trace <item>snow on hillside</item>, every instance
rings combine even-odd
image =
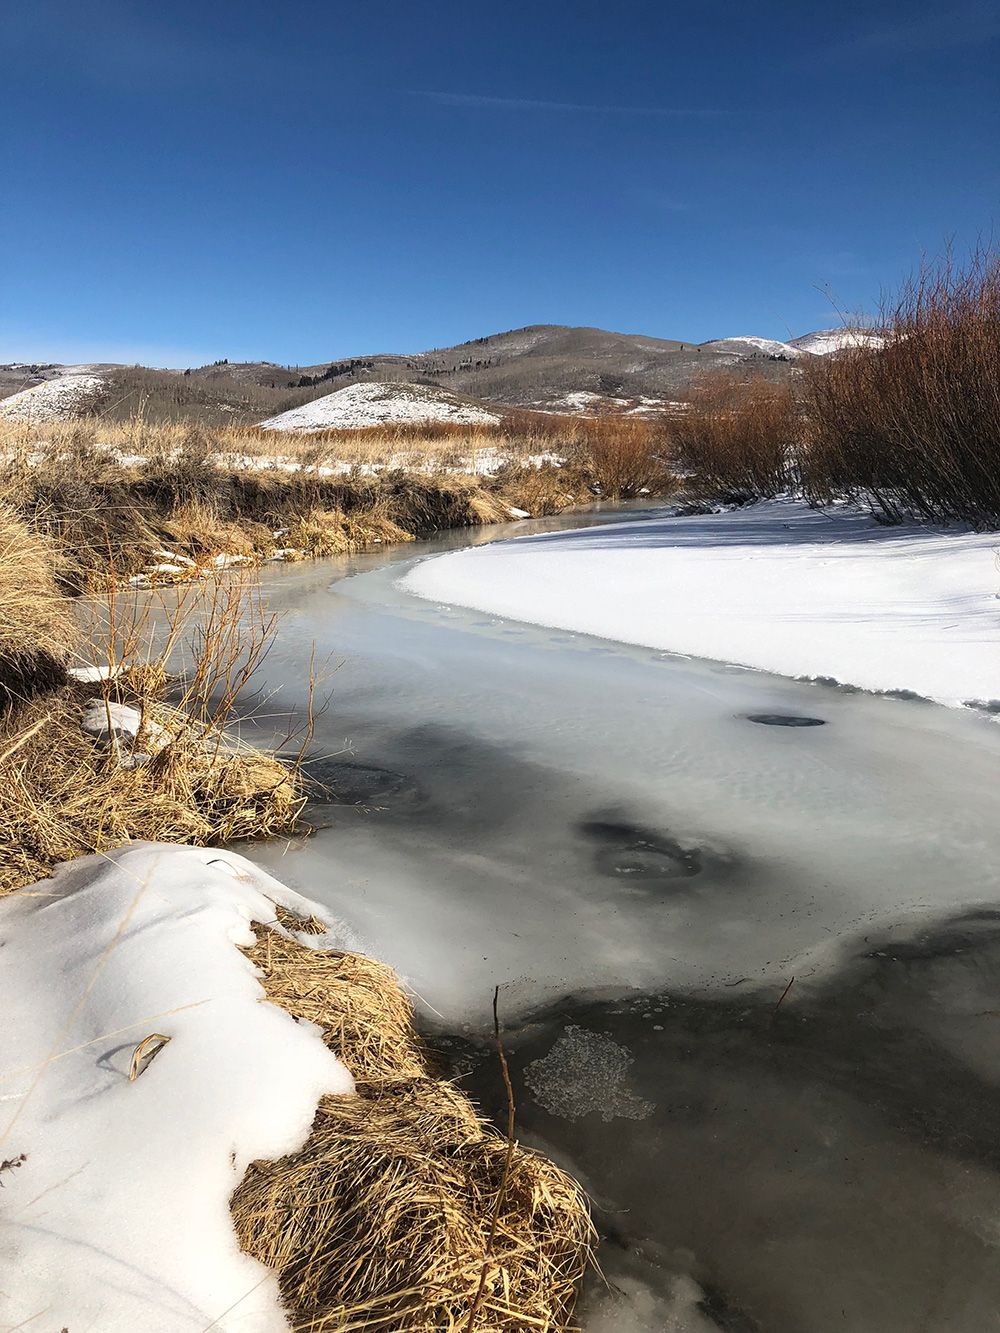
[[[394,382],[353,384],[260,423],[263,429],[282,431],[313,432],[331,429],[350,429],[410,423],[439,422],[454,424],[494,424],[500,421],[500,415],[464,401],[437,387]]]
[[[0,418],[15,421],[52,421],[66,419],[81,414],[104,384],[102,377],[87,373],[74,373],[47,380],[0,400]]]
[[[418,596],[528,622],[765,670],[794,677],[827,677],[868,690],[909,690],[952,705],[1000,698],[1000,606],[997,570],[998,533],[961,533],[923,526],[887,527],[845,506],[819,512],[798,501],[779,501],[706,517],[657,517],[495,543],[426,560],[407,573],[401,586]]]
[[[879,348],[884,345],[884,338],[877,333],[857,328],[834,328],[814,332],[792,340],[789,345],[793,350],[818,355],[828,355],[847,348],[862,347]]]
[[[326,914],[235,853],[153,844],[135,845],[61,866],[54,877],[0,901],[0,1007],[9,1020],[0,1027],[0,1172],[5,1218],[0,1234],[0,1325],[126,1333],[144,1330],[217,1329],[221,1333],[280,1333],[287,1328],[275,1275],[240,1250],[229,1210],[229,1197],[253,1159],[277,1159],[305,1142],[321,1094],[352,1092],[353,1080],[312,1026],[265,1002],[253,965],[238,949],[254,942],[250,922],[274,923],[277,903],[304,917]],[[166,1038],[135,1078],[136,1047],[154,1033]],[[329,946],[329,937],[308,936],[306,942]]]
[[[793,344],[751,335],[743,335],[714,340],[701,345],[703,350],[743,357],[748,356],[764,356],[794,359],[801,355],[799,347]]]

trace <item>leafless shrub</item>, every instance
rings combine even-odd
[[[671,425],[672,449],[676,465],[688,475],[687,488],[696,495],[714,498],[727,495],[772,496],[787,488],[795,478],[794,450],[801,431],[798,408],[791,387],[757,378],[748,381],[722,374],[708,377],[694,388],[688,410]]]
[[[862,496],[893,521],[908,513],[935,520],[959,519],[986,525],[1000,521],[1000,257],[982,251],[963,268],[949,260],[922,269],[882,311],[872,330],[885,340],[882,348],[859,348],[817,360],[805,373],[805,401],[808,417],[808,441],[803,463],[804,482],[810,495],[820,500],[839,494]]]
[[[615,499],[634,497],[645,490],[663,491],[670,485],[672,478],[664,457],[664,439],[662,429],[647,419],[606,416],[580,421],[578,429],[581,441],[581,451],[594,483],[603,497]]]

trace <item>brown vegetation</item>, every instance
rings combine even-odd
[[[0,724],[0,893],[44,877],[58,861],[111,848],[133,839],[205,845],[292,830],[305,803],[298,772],[270,756],[238,743],[225,724],[247,690],[275,628],[254,590],[237,579],[189,586],[174,604],[163,603],[159,617],[149,599],[124,599],[112,591],[90,629],[94,681],[67,680],[54,689],[36,680],[32,699],[9,706]],[[116,709],[123,704],[141,718],[136,737],[121,734]],[[83,730],[84,713],[107,714],[101,736]]]
[[[602,496],[611,499],[631,498],[644,492],[664,493],[672,488],[674,479],[665,457],[665,433],[662,425],[646,419],[605,416],[580,422],[581,452],[594,484]]]
[[[882,350],[852,349],[809,365],[805,377],[805,399],[810,428],[803,468],[808,493],[820,500],[841,494],[863,496],[892,520],[910,512],[928,519],[962,519],[981,524],[1000,522],[1000,257],[980,254],[962,269],[949,262],[923,269],[882,312],[872,329],[886,340]]]
[[[801,434],[800,415],[790,386],[761,379],[746,381],[722,374],[703,379],[692,391],[689,409],[670,426],[674,461],[679,470],[687,474],[686,489],[698,498],[731,499],[774,496],[792,484],[795,476],[795,449]]]
[[[406,540],[451,527],[505,521],[512,506],[533,515],[551,514],[590,501],[595,494],[617,497],[671,485],[660,456],[660,432],[647,422],[606,418],[597,421],[535,415],[529,420],[494,428],[428,425],[290,436],[237,427],[210,430],[192,423],[151,425],[139,418],[120,423],[89,420],[72,423],[0,423],[0,499],[59,549],[63,582],[74,591],[101,583],[111,563],[122,578],[170,560],[156,553],[168,550],[200,570],[218,554],[238,555],[254,564],[271,558],[277,549],[299,556],[339,554],[373,544]]]
[[[76,627],[70,604],[58,589],[55,576],[55,553],[43,539],[31,532],[10,507],[0,504],[0,712],[40,691],[54,687],[65,679],[65,666],[76,637]]]
[[[265,928],[250,951],[268,997],[295,1016],[321,1025],[327,1045],[346,1065],[357,1083],[354,1095],[323,1097],[308,1141],[300,1151],[277,1162],[254,1162],[234,1194],[231,1206],[241,1246],[277,1272],[293,1328],[304,1333],[338,1333],[374,1329],[429,1333],[475,1327],[482,1333],[558,1332],[567,1328],[594,1237],[584,1197],[576,1184],[543,1156],[512,1145],[479,1115],[463,1092],[432,1076],[413,1028],[411,1010],[390,968],[358,955],[318,950]]]

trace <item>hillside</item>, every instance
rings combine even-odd
[[[348,385],[320,398],[260,423],[264,429],[307,433],[333,429],[358,429],[382,425],[429,421],[456,424],[491,425],[501,420],[498,414],[466,401],[447,391],[436,387],[403,383],[381,382]]]
[[[696,343],[580,327],[535,325],[483,337],[450,347],[409,354],[374,353],[303,367],[284,367],[268,361],[233,363],[222,361],[182,370],[104,365],[76,366],[14,364],[0,367],[0,415],[11,415],[16,393],[18,414],[50,403],[52,416],[97,412],[108,420],[126,419],[140,412],[152,421],[189,420],[210,424],[248,424],[276,418],[355,383],[384,383],[432,386],[461,398],[500,406],[574,412],[573,401],[622,411],[684,398],[692,382],[714,371],[783,380],[803,359],[877,341],[876,336],[857,329],[827,329],[784,342],[750,335],[727,337]],[[87,394],[43,388],[69,375],[90,377]],[[23,395],[37,387],[41,396]]]

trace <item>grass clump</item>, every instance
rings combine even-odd
[[[862,496],[892,521],[911,513],[930,520],[958,519],[989,526],[1000,521],[1000,257],[983,252],[962,268],[949,261],[922,269],[883,310],[872,328],[885,344],[879,348],[852,348],[834,357],[818,358],[805,372],[805,395],[810,433],[803,471],[809,492],[819,500],[842,494]]]
[[[277,1271],[292,1327],[305,1333],[340,1333],[376,1329],[428,1333],[474,1326],[483,1333],[567,1329],[594,1237],[583,1194],[572,1180],[544,1158],[509,1142],[481,1117],[461,1090],[432,1076],[413,1027],[410,1007],[389,968],[363,956],[312,949],[273,930],[263,930],[248,955],[259,969],[266,996],[296,1016],[322,1025],[325,1041],[355,1077],[356,1093],[322,1098],[310,1136],[302,1150],[277,1162],[254,1162],[230,1201],[241,1247]]]
[[[276,626],[255,589],[238,576],[189,586],[161,597],[136,593],[126,598],[112,589],[104,602],[91,604],[89,679],[71,678],[7,709],[0,721],[0,888],[4,893],[46,876],[57,862],[119,846],[133,839],[205,845],[290,832],[306,804],[298,769],[241,743],[226,727],[265,655]],[[98,720],[98,728],[83,729],[87,715]],[[60,600],[66,614],[71,604],[65,596]],[[123,714],[134,722],[123,730]]]
[[[0,504],[0,711],[63,682],[70,651],[76,639],[76,626],[71,606],[56,584],[54,552],[46,541],[30,530],[11,507]]]

